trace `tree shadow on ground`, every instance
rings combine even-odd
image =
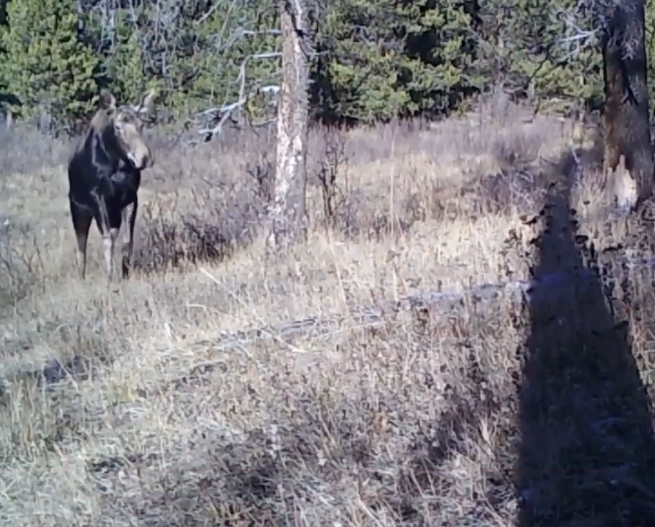
[[[533,272],[540,285],[534,288],[529,298],[530,332],[526,345],[522,381],[519,391],[519,423],[521,440],[515,481],[519,504],[518,525],[522,527],[542,525],[655,525],[655,448],[649,400],[632,353],[629,324],[616,319],[607,280],[598,269],[596,252],[576,230],[575,212],[569,208],[574,170],[572,159],[566,159],[552,175],[542,215],[545,226],[536,241],[537,257]]]

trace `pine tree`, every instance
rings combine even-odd
[[[12,0],[7,5],[8,27],[0,27],[0,47],[4,52],[0,65],[0,84],[7,86],[7,91],[17,97],[19,104],[10,105],[11,110],[19,119],[45,115],[59,126],[73,123],[87,116],[96,103],[96,91],[95,73],[98,63],[92,50],[78,39],[78,20],[73,0]]]

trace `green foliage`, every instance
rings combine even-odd
[[[470,75],[467,69],[474,59],[475,47],[471,40],[471,16],[466,13],[464,4],[445,0],[430,1],[420,0],[404,4],[393,0],[334,0],[329,3],[323,15],[316,41],[320,57],[316,62],[315,73],[316,84],[313,95],[314,103],[320,107],[319,118],[368,122],[418,114],[420,112],[439,112],[449,107],[454,94],[471,92],[480,81],[475,75]]]
[[[3,59],[0,63],[0,82],[6,86],[8,92],[16,96],[21,104],[11,104],[11,110],[19,117],[32,117],[46,113],[58,123],[62,124],[81,119],[91,111],[95,104],[96,83],[95,74],[98,63],[91,49],[77,39],[78,20],[73,0],[12,0],[7,5],[8,27],[0,27],[0,44],[4,51]]]
[[[602,60],[598,49],[578,49],[578,42],[566,38],[571,36],[571,26],[567,26],[563,14],[572,10],[576,0],[555,0],[548,2],[537,0],[489,0],[481,11],[482,29],[482,45],[475,65],[486,82],[501,83],[510,91],[523,96],[530,94],[537,103],[559,110],[564,110],[580,102],[589,102],[602,97]],[[589,20],[576,20],[578,27],[592,27]]]
[[[280,49],[279,36],[270,32],[276,27],[275,3],[268,1],[245,2],[242,10],[235,12],[230,3],[218,4],[209,16],[202,17],[202,23],[190,26],[192,44],[185,53],[179,53],[170,61],[172,105],[184,113],[191,114],[210,107],[218,107],[245,99],[246,103],[236,112],[235,116],[257,120],[266,118],[270,98],[261,95],[260,88],[273,84],[279,84],[280,59],[270,55]]]
[[[158,87],[153,80],[149,80],[144,71],[143,64],[144,60],[142,47],[139,42],[140,32],[138,28],[128,24],[121,12],[119,19],[114,43],[106,60],[106,71],[110,80],[112,92],[119,102],[132,103],[137,101],[144,91],[152,87]]]
[[[602,99],[601,55],[597,47],[578,48],[561,13],[571,12],[578,0],[399,0],[333,0],[311,4],[311,20],[315,53],[311,60],[311,106],[315,118],[331,122],[370,122],[417,115],[442,116],[456,109],[470,96],[501,84],[515,98],[530,97],[542,107],[562,111],[581,102],[593,105]],[[47,114],[62,124],[85,117],[92,111],[99,85],[112,91],[120,102],[133,102],[150,86],[159,89],[158,106],[181,118],[195,117],[205,109],[235,105],[232,117],[239,121],[267,122],[275,114],[275,88],[282,81],[277,0],[241,0],[237,3],[209,0],[137,2],[138,9],[117,9],[110,14],[86,5],[80,29],[75,0],[0,0],[0,105],[7,105],[18,118]],[[655,0],[648,0],[646,11],[650,101],[655,97]],[[574,20],[579,27],[591,28],[589,20]],[[2,24],[2,7],[6,5],[6,24]]]

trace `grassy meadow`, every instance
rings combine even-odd
[[[136,231],[136,268],[128,281],[109,286],[104,278],[101,240],[93,225],[86,281],[76,277],[74,236],[67,203],[66,159],[73,143],[46,137],[19,125],[0,134],[0,524],[10,526],[480,526],[594,526],[655,524],[655,443],[652,418],[655,291],[651,261],[655,253],[650,217],[624,218],[612,215],[601,177],[600,136],[593,127],[533,112],[495,97],[466,116],[437,123],[391,124],[342,132],[312,130],[308,158],[309,242],[278,258],[265,252],[266,203],[272,194],[274,136],[266,131],[229,132],[219,140],[191,146],[184,139],[150,131],[156,166],[144,172]],[[532,279],[540,284],[532,295],[500,291],[481,298],[471,292],[481,284],[509,284]],[[439,291],[462,293],[456,301],[420,300]]]

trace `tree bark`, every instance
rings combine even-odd
[[[277,151],[274,202],[272,209],[272,230],[269,242],[277,251],[306,238],[307,225],[305,195],[306,183],[306,165],[308,122],[309,53],[311,46],[310,38],[308,34],[307,0],[280,0],[280,11],[282,38],[282,63],[283,75],[278,106],[277,139]]]
[[[624,4],[613,8],[611,13],[607,13],[607,22],[602,41],[605,93],[605,135],[604,172],[619,207],[625,210],[635,211],[652,194],[653,180],[653,160],[650,130],[647,79],[647,60],[645,46],[644,0],[625,0]]]

